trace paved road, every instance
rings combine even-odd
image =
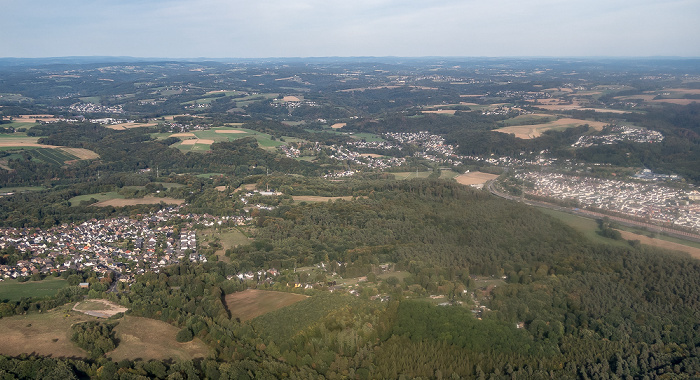
[[[614,216],[586,210],[570,208],[544,202],[525,199],[499,192],[493,186],[494,181],[490,181],[486,184],[490,192],[495,195],[502,198],[520,202],[533,206],[541,207],[569,213],[593,219],[607,218],[627,227],[645,228],[650,231],[662,233],[682,239],[696,242],[700,242],[700,235],[643,222],[623,218],[618,216]]]

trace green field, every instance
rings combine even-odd
[[[598,227],[597,221],[592,219],[546,208],[538,208],[540,211],[556,218],[580,232],[585,236],[593,241],[601,243],[612,244],[623,246],[627,246],[629,244],[625,241],[618,241],[606,238],[597,233]]]
[[[0,188],[0,193],[8,193],[10,192],[15,193],[19,193],[31,191],[41,191],[46,189],[45,187],[39,186],[14,187],[10,186],[11,187],[6,187]]]
[[[80,159],[75,156],[58,149],[44,148],[39,148],[28,151],[33,159],[45,162],[46,163],[56,165],[63,165],[67,161],[76,160]]]
[[[225,251],[231,248],[238,247],[236,246],[250,244],[251,240],[237,228],[227,228],[222,230],[218,230],[214,228],[202,230],[197,233],[197,240],[201,239],[202,245],[207,244],[210,242],[217,242],[221,247],[216,253],[220,260],[221,261],[229,262],[230,258],[225,255]]]
[[[536,124],[544,124],[557,119],[555,116],[551,116],[525,115],[521,115],[516,117],[502,121],[501,123],[505,126],[523,125]]]
[[[104,201],[114,199],[123,199],[124,196],[116,192],[107,192],[105,193],[99,193],[83,195],[75,196],[69,200],[70,204],[75,206],[79,205],[81,201],[88,201],[93,198],[99,201]]]
[[[41,281],[34,281],[20,282],[16,280],[8,280],[0,281],[0,300],[18,301],[23,298],[40,298],[54,296],[59,290],[68,286],[68,282],[60,278],[49,277]]]
[[[199,139],[206,140],[211,140],[215,142],[232,141],[247,137],[254,137],[262,148],[274,148],[285,144],[278,140],[272,140],[270,135],[263,133],[247,129],[232,127],[223,127],[219,128],[213,128],[209,130],[191,132]],[[179,143],[174,146],[184,152],[204,152],[210,150],[210,145],[208,144],[183,145],[182,143]],[[225,131],[228,130],[232,130],[243,131],[243,133],[218,133],[215,131]],[[170,134],[153,134],[152,136],[159,138],[166,138],[170,136]],[[293,141],[295,139],[288,138]]]

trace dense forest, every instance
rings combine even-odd
[[[4,374],[26,378],[49,370],[99,378],[166,377],[238,378],[243,377],[344,378],[451,377],[478,378],[638,378],[691,377],[699,373],[697,320],[700,316],[700,287],[696,274],[700,267],[696,260],[637,245],[622,246],[593,243],[562,223],[523,205],[501,201],[488,194],[445,181],[419,180],[403,182],[375,181],[355,189],[356,200],[284,205],[260,217],[254,243],[227,251],[231,263],[184,264],[141,276],[129,287],[120,287],[116,293],[92,292],[92,296],[106,298],[130,308],[130,314],[158,319],[181,327],[182,338],[197,337],[212,347],[215,354],[203,361],[169,363],[109,362],[99,356],[113,344],[110,324],[76,326],[73,338],[96,356],[91,361],[26,358],[2,359]],[[399,280],[377,282],[376,286],[392,296],[388,303],[370,300],[371,291],[356,297],[312,289],[307,300],[244,323],[231,317],[222,297],[254,285],[229,277],[242,271],[273,266],[281,268],[323,263],[347,278],[375,272],[380,263],[391,263],[410,275]],[[468,310],[473,301],[467,294],[476,290],[475,277],[506,278],[503,284],[493,289],[480,321]],[[415,295],[445,293],[453,306],[436,306]],[[285,283],[295,281],[292,270],[273,283],[256,286],[286,291]]]

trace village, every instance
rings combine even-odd
[[[530,172],[516,173],[516,178],[522,180],[527,185],[523,187],[527,194],[541,197],[575,201],[579,207],[588,207],[620,213],[664,225],[684,228],[700,232],[700,204],[696,201],[700,200],[700,193],[696,190],[686,190],[665,186],[650,182],[638,182],[581,177],[556,173]],[[648,172],[646,176],[654,176]],[[532,188],[528,189],[530,184]]]
[[[209,227],[226,223],[235,225],[244,223],[247,218],[240,216],[213,217],[209,215],[181,214],[179,206],[164,209],[137,219],[124,217],[102,220],[91,220],[78,225],[68,224],[46,230],[35,228],[0,228],[0,249],[5,249],[11,246],[18,251],[25,253],[26,260],[19,260],[12,265],[0,265],[0,279],[27,277],[37,274],[44,275],[72,270],[77,271],[90,270],[103,275],[110,272],[116,273],[121,281],[128,282],[132,280],[134,275],[151,271],[158,272],[161,268],[185,261],[198,262],[207,262],[206,257],[197,253],[195,225]]]

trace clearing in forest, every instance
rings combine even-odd
[[[88,315],[101,318],[108,318],[117,314],[126,312],[128,309],[119,305],[103,299],[94,299],[76,303],[72,310]]]
[[[100,207],[109,207],[107,206],[120,207],[137,205],[146,204],[158,204],[162,202],[166,204],[174,204],[179,205],[184,203],[184,199],[177,199],[166,197],[161,198],[157,197],[147,196],[149,197],[126,199],[112,199],[103,201],[93,204],[93,206]]]
[[[242,130],[232,129],[219,129],[214,131],[216,132],[214,133],[227,134],[242,134],[249,133],[247,132]]]
[[[471,172],[460,175],[454,178],[457,182],[463,185],[476,185],[483,184],[490,180],[492,180],[498,177],[498,175],[480,172]]]
[[[639,240],[643,244],[669,250],[679,251],[687,253],[694,258],[700,259],[700,249],[698,248],[669,241],[649,237],[644,235],[636,234],[632,232],[622,230],[618,230],[624,240]]]
[[[41,356],[87,358],[87,353],[70,341],[70,328],[72,324],[94,320],[94,317],[70,311],[70,307],[62,307],[43,313],[32,313],[24,315],[0,318],[0,331],[2,331],[2,339],[0,339],[0,355],[17,356],[21,354],[33,354]]]
[[[346,123],[338,123],[331,125],[331,128],[334,129],[338,129],[342,128],[346,126]]]
[[[517,137],[523,139],[533,139],[539,137],[544,132],[550,130],[562,130],[586,124],[595,129],[596,130],[602,130],[603,127],[609,123],[568,118],[563,118],[551,122],[540,124],[511,126],[497,129],[494,131],[505,133],[512,133]]]
[[[210,145],[214,143],[214,140],[206,139],[189,139],[181,142],[182,145],[192,145],[199,144]]]
[[[308,296],[292,293],[250,289],[243,291],[230,294],[225,297],[225,303],[233,318],[240,318],[243,322],[293,304],[309,297]]]
[[[293,200],[296,202],[302,202],[300,201],[309,202],[326,202],[330,200],[335,200],[340,199],[347,200],[351,200],[354,198],[351,196],[337,196],[333,197],[315,196],[292,196]]]
[[[82,160],[93,159],[97,159],[101,157],[98,154],[90,150],[82,148],[71,148],[65,147],[59,149]]]
[[[189,342],[181,343],[176,341],[176,336],[180,329],[163,321],[139,317],[127,316],[118,320],[119,324],[115,327],[114,331],[119,343],[116,349],[106,355],[114,361],[141,359],[145,361],[153,359],[158,360],[189,360],[206,357],[209,353],[209,348],[197,338]]]

